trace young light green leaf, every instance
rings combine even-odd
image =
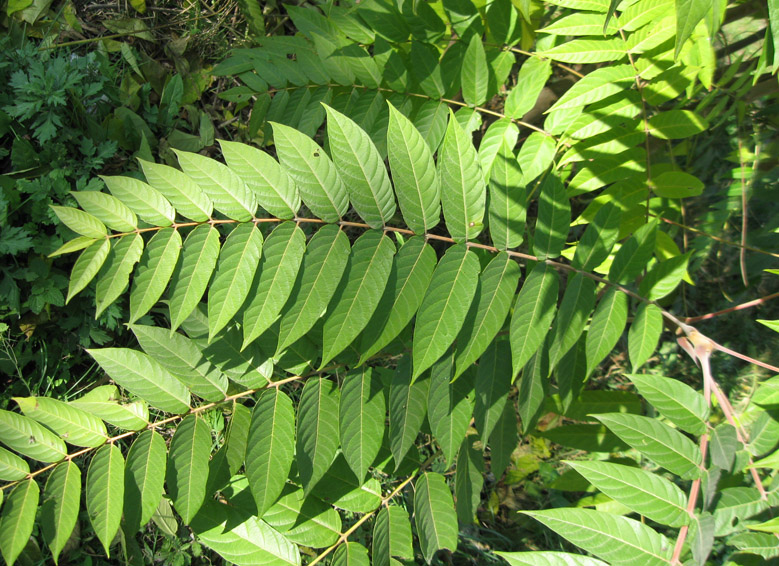
[[[635,71],[631,65],[611,65],[593,71],[577,82],[567,91],[563,94],[547,112],[576,108],[597,102],[615,94],[623,92],[635,82]]]
[[[674,52],[674,59],[678,58],[684,44],[691,35],[698,24],[712,8],[712,4],[705,0],[675,0],[676,22],[676,38]]]
[[[556,150],[554,139],[539,132],[532,132],[522,145],[518,154],[517,158],[520,168],[523,173],[523,184],[527,185],[548,169],[553,160]]]
[[[222,140],[218,140],[224,157],[230,169],[237,174],[250,190],[254,192],[260,206],[274,216],[279,218],[288,219],[294,218],[301,205],[301,199],[296,185],[275,159],[267,153],[258,149],[245,144]]]
[[[1,447],[0,448],[0,480],[7,481],[15,481],[23,479],[30,472],[28,463],[17,455]]]
[[[482,104],[487,100],[489,75],[489,71],[486,55],[480,34],[473,34],[464,55],[461,70],[461,75],[460,79],[462,87],[462,95],[466,103],[472,106],[477,106]]]
[[[176,414],[180,414],[189,410],[190,395],[185,385],[179,381],[165,369],[154,359],[141,352],[126,348],[104,348],[86,350],[116,383],[147,401],[152,405],[164,411]]]
[[[188,175],[177,169],[166,165],[154,163],[138,159],[148,183],[163,195],[175,208],[183,216],[197,222],[205,222],[209,219],[213,211],[213,204],[200,187]]]
[[[486,189],[477,154],[470,137],[459,124],[450,109],[450,118],[445,137],[439,154],[438,169],[441,181],[441,197],[443,212],[449,233],[454,240],[460,242],[475,238],[482,231],[486,200]]]
[[[507,403],[512,380],[512,374],[509,370],[511,353],[509,342],[502,340],[495,340],[489,346],[480,361],[475,386],[474,424],[484,445],[488,443],[493,430],[501,417]]]
[[[406,241],[395,256],[388,280],[381,299],[363,333],[360,346],[361,356],[359,363],[362,364],[392,341],[406,326],[417,311],[425,295],[435,268],[437,259],[433,248],[420,236],[415,236]]]
[[[34,479],[29,479],[16,485],[9,495],[3,508],[3,512],[0,518],[0,551],[7,565],[13,565],[28,543],[34,527],[36,511],[38,506],[40,490]]]
[[[490,236],[495,247],[499,249],[508,249],[515,248],[521,244],[524,238],[527,198],[522,171],[510,145],[503,140],[492,165],[489,184],[489,205],[488,212]]]
[[[0,410],[0,441],[13,451],[33,459],[49,463],[57,462],[63,459],[67,454],[67,448],[61,438],[31,418],[6,410]]]
[[[43,535],[51,551],[55,564],[57,564],[59,555],[70,537],[76,523],[80,506],[81,488],[81,472],[78,466],[72,461],[67,461],[57,466],[48,477],[44,491],[43,502],[41,508],[41,527]]]
[[[98,239],[106,237],[107,231],[105,225],[97,218],[93,215],[76,208],[50,205],[50,207],[55,213],[61,222],[73,231],[86,237]]]
[[[667,470],[685,479],[694,479],[701,476],[701,453],[692,441],[681,433],[665,424],[649,417],[619,413],[607,413],[594,416],[625,442]]]
[[[368,553],[368,549],[356,542],[348,542],[338,547],[335,552],[333,557],[332,566],[370,566]]]
[[[112,195],[98,191],[74,191],[70,194],[75,197],[80,207],[87,213],[95,217],[109,228],[115,231],[122,232],[134,231],[137,227],[137,217],[127,206],[118,199]]]
[[[627,295],[612,286],[603,297],[594,312],[586,337],[586,349],[587,369],[586,373],[588,377],[595,368],[612,350],[621,336],[627,322],[628,306]]]
[[[417,314],[413,343],[413,380],[441,357],[453,342],[463,325],[477,288],[480,266],[477,256],[462,243],[449,248],[434,271],[430,285]]]
[[[348,373],[342,382],[339,409],[339,420],[340,440],[344,456],[360,482],[365,479],[369,468],[379,453],[384,430],[386,409],[384,394],[379,376],[374,374],[373,369],[364,367]]]
[[[275,144],[280,162],[297,185],[302,197],[303,201],[316,216],[328,222],[337,222],[345,215],[349,207],[349,196],[335,166],[324,150],[309,137],[293,128],[276,123],[272,123]]]
[[[534,107],[543,88],[552,73],[550,60],[537,57],[530,57],[522,64],[517,77],[517,84],[509,93],[505,103],[505,112],[508,117],[520,119]]]
[[[263,392],[253,410],[246,444],[245,459],[245,468],[251,491],[257,506],[257,515],[261,518],[278,498],[284,487],[293,460],[294,450],[295,416],[292,401],[285,393],[274,387]]]
[[[231,219],[243,222],[253,218],[257,209],[257,203],[254,193],[248,189],[239,176],[225,165],[210,158],[196,153],[186,152],[174,149],[180,165],[185,174],[193,180],[213,203],[215,209]]]
[[[476,450],[473,446],[474,438],[466,436],[463,441],[458,452],[455,476],[455,488],[456,510],[459,522],[467,525],[473,523],[481,498],[481,491],[484,481],[482,474],[484,467],[484,462],[481,450]]]
[[[435,438],[442,450],[447,463],[450,467],[454,462],[458,448],[468,429],[473,409],[471,400],[468,396],[472,392],[465,378],[452,383],[453,361],[453,355],[449,353],[434,364],[430,370],[430,386],[427,400],[428,414],[428,421]]]
[[[619,25],[616,20],[611,18],[613,11],[612,9],[607,17],[608,21],[604,30],[604,16],[598,13],[576,12],[570,15],[562,17],[551,24],[537,31],[541,33],[566,36],[609,35],[613,35],[619,30]],[[614,0],[610,3],[616,5]]]
[[[596,299],[596,282],[584,276],[580,273],[576,273],[568,282],[558,313],[551,331],[549,347],[550,371],[555,367],[566,353],[574,346],[584,330],[586,324]]]
[[[520,290],[510,324],[510,341],[512,350],[513,370],[512,375],[516,376],[522,368],[541,345],[549,332],[549,328],[555,313],[557,302],[559,279],[557,272],[550,266],[544,263],[538,263],[533,269]]]
[[[608,279],[614,283],[626,284],[639,275],[651,258],[655,248],[657,224],[654,220],[642,226],[621,246],[614,259],[609,270]]]
[[[411,360],[409,356],[403,356],[399,361],[391,382],[389,398],[389,434],[391,449],[397,469],[403,461],[405,456],[420,432],[427,412],[427,400],[431,380],[424,378],[419,379],[411,384]]]
[[[639,563],[648,566],[665,566],[669,563],[673,549],[671,542],[648,526],[637,521],[594,510],[565,508],[522,512],[536,519],[574,544],[614,565],[623,565]]]
[[[276,227],[263,245],[263,253],[248,301],[243,310],[242,324],[243,332],[243,349],[256,339],[276,321],[291,292],[302,261],[306,246],[306,238],[299,226],[292,222],[283,222]]]
[[[502,552],[494,552],[505,560],[511,566],[608,566],[606,563],[591,557],[556,551]]]
[[[196,415],[188,415],[178,426],[170,444],[166,477],[166,484],[175,508],[185,524],[189,524],[203,504],[206,495],[205,490],[209,471],[208,466],[212,444],[209,425],[201,418]]]
[[[220,239],[218,230],[213,226],[206,224],[199,225],[189,234],[184,242],[183,251],[172,277],[169,292],[169,307],[171,323],[171,331],[175,331],[190,315],[200,301],[210,280],[218,258],[220,249]]]
[[[520,275],[520,267],[507,253],[501,252],[494,257],[480,275],[475,298],[456,341],[456,368],[454,379],[458,377],[474,362],[479,358],[503,326],[515,295]]]
[[[630,374],[626,376],[634,383],[642,396],[650,403],[665,417],[681,429],[692,434],[701,435],[705,433],[709,410],[704,397],[692,388],[678,380],[649,374]]]
[[[150,185],[132,177],[114,176],[99,176],[105,183],[112,195],[122,202],[141,219],[155,226],[170,226],[175,220],[175,210],[171,204],[162,194]]]
[[[156,233],[147,245],[135,275],[130,296],[130,323],[134,322],[149,311],[160,298],[168,283],[176,267],[182,244],[180,233],[174,229],[166,228]]]
[[[296,452],[300,478],[307,494],[324,475],[335,457],[339,444],[339,420],[338,413],[340,392],[332,381],[322,378],[310,378],[305,384],[298,408]]]
[[[622,38],[588,39],[577,39],[565,42],[550,49],[538,52],[539,56],[566,63],[595,63],[619,60],[626,56],[628,48]]]
[[[255,273],[261,257],[263,240],[262,234],[254,223],[243,223],[237,225],[228,236],[220,252],[213,281],[209,289],[208,300],[209,342],[226,326],[241,307],[249,293]]]
[[[440,222],[440,185],[431,150],[424,138],[411,121],[389,103],[389,121],[387,133],[387,145],[389,162],[401,212],[406,223],[411,230],[418,234],[426,233]]]
[[[359,237],[353,246],[342,278],[329,306],[323,325],[323,341],[321,369],[352,342],[368,323],[384,293],[393,264],[393,259],[396,249],[394,244],[382,231],[369,230]]]
[[[451,493],[443,476],[436,473],[426,472],[416,481],[415,487],[414,504],[415,520],[423,555],[429,565],[437,551],[441,549],[456,550],[457,543],[458,526]]]
[[[95,293],[97,305],[95,319],[124,292],[129,282],[129,276],[142,255],[144,243],[141,235],[136,233],[129,235],[123,236],[117,240],[112,249],[107,262],[98,276]]]
[[[207,360],[196,343],[182,334],[175,332],[171,333],[168,329],[142,325],[131,325],[130,327],[144,351],[188,387],[197,395],[209,401],[214,402],[224,399],[228,385],[227,377]]]
[[[125,464],[121,451],[118,446],[111,444],[100,448],[93,457],[88,468],[86,483],[86,503],[88,515],[95,532],[105,551],[110,558],[110,547],[119,528],[122,516],[124,501],[124,480]]]
[[[53,258],[62,255],[85,249],[97,241],[95,238],[91,238],[84,236],[77,236],[77,237],[64,243],[64,244],[48,255],[49,258]]]
[[[149,424],[149,413],[147,404],[140,400],[125,404],[118,403],[120,396],[117,387],[113,385],[106,385],[96,387],[86,394],[68,403],[96,416],[110,424],[125,430],[138,430],[145,427]]]
[[[557,257],[562,251],[571,222],[571,209],[564,185],[556,175],[550,173],[544,179],[539,190],[538,216],[534,235],[533,250],[535,255],[541,259]]]
[[[327,134],[334,163],[347,190],[354,209],[363,220],[373,228],[383,228],[394,215],[396,208],[392,187],[382,158],[370,137],[355,121],[325,104],[327,115]]]
[[[276,351],[277,355],[309,331],[325,310],[336,290],[348,261],[350,248],[348,238],[338,226],[330,224],[323,227],[312,237],[303,258],[301,268],[290,295],[281,315],[278,344]]]
[[[584,271],[591,271],[596,268],[607,259],[618,238],[622,213],[619,207],[612,202],[607,202],[598,211],[593,219],[589,224],[577,246],[571,265]]]
[[[141,433],[131,447],[128,453],[125,467],[124,488],[125,501],[124,506],[124,526],[126,534],[134,534],[146,525],[159,505],[163,492],[163,487],[167,466],[167,448],[163,439],[155,430],[148,430]]]
[[[684,493],[674,484],[658,475],[642,469],[608,462],[584,461],[576,462],[566,462],[599,490],[608,496],[628,507],[639,514],[661,524],[678,528],[689,523],[690,517],[686,509],[687,499]]]
[[[702,117],[690,110],[670,110],[656,114],[648,120],[650,134],[659,139],[673,140],[686,138],[695,135],[704,131],[708,128],[708,122]]]
[[[373,533],[372,562],[373,566],[401,566],[401,562],[397,558],[412,559],[413,553],[411,527],[407,511],[396,505],[389,505],[381,509],[377,516],[374,524]]]
[[[58,434],[63,440],[75,446],[86,447],[96,447],[108,441],[108,434],[104,424],[99,418],[67,403],[48,397],[29,397],[23,398],[15,397],[14,400],[25,415],[46,426]]]

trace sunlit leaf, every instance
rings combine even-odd
[[[124,504],[124,482],[125,464],[121,451],[118,446],[112,444],[101,447],[95,454],[90,463],[86,480],[86,506],[90,521],[98,538],[102,544],[107,556],[110,556],[110,546],[119,528]]]

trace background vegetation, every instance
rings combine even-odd
[[[762,564],[776,559],[777,386],[775,348],[777,232],[775,30],[779,30],[779,6],[767,2],[627,1],[360,2],[289,5],[222,2],[99,4],[23,0],[3,3],[0,109],[0,255],[2,420],[0,546],[5,562],[142,563],[331,564],[623,564]],[[203,288],[193,302],[184,300],[183,265],[199,246],[216,245],[211,268],[190,269]],[[407,262],[416,256],[421,270],[409,274],[417,299],[392,294]],[[275,295],[276,309],[258,311],[251,298],[260,292]],[[163,391],[148,390],[138,364],[143,364]],[[267,278],[278,268],[287,272],[288,288]],[[145,190],[154,198],[139,203],[132,192]]]

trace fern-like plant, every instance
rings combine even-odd
[[[732,549],[769,559],[776,555],[775,521],[761,521],[778,497],[763,481],[777,466],[774,450],[779,434],[771,409],[778,403],[776,377],[761,386],[738,416],[710,371],[709,356],[722,347],[658,304],[683,281],[689,261],[659,222],[680,212],[679,198],[702,191],[701,182],[676,164],[674,142],[706,130],[703,114],[672,105],[680,94],[712,79],[707,64],[691,65],[720,15],[667,22],[669,1],[614,2],[591,0],[556,0],[553,5],[573,9],[546,27],[537,52],[525,60],[505,104],[506,115],[520,121],[550,76],[550,64],[617,62],[593,69],[560,98],[515,153],[519,130],[511,118],[494,121],[475,148],[472,118],[505,81],[505,51],[490,52],[490,41],[513,46],[539,16],[536,3],[492,2],[483,15],[475,5],[453,7],[368,0],[351,11],[332,7],[329,19],[309,8],[288,8],[304,38],[268,38],[261,51],[240,52],[225,64],[254,90],[231,94],[261,94],[251,121],[277,155],[229,140],[219,142],[224,162],[198,154],[177,151],[179,168],[141,161],[142,176],[103,177],[109,192],[75,192],[78,208],[54,207],[59,219],[79,235],[57,253],[80,252],[69,281],[68,300],[95,280],[97,314],[120,298],[129,300],[129,324],[141,348],[99,348],[88,352],[112,381],[69,403],[47,398],[17,398],[19,412],[0,410],[0,478],[6,480],[0,514],[0,552],[12,565],[29,543],[39,505],[40,532],[56,563],[83,509],[105,552],[131,554],[138,530],[175,512],[201,543],[238,565],[356,564],[393,565],[457,549],[459,525],[474,521],[486,469],[500,479],[522,432],[534,431],[562,445],[604,454],[622,452],[635,461],[571,461],[572,473],[599,491],[609,510],[578,507],[525,512],[594,557],[555,550],[502,554],[510,564],[704,564],[718,536]],[[656,350],[665,321],[683,334],[679,341],[702,368],[703,395],[675,380],[638,372]],[[626,337],[636,393],[583,391],[585,383],[622,337],[633,313]],[[371,549],[348,539],[371,521]],[[555,413],[567,423],[535,430],[540,416]],[[445,98],[459,92],[466,112],[452,113]],[[406,97],[416,85],[429,101],[416,108]],[[365,84],[361,92],[337,90],[355,77]],[[447,55],[462,65],[456,78],[447,73]],[[437,41],[457,36],[441,58]],[[326,117],[325,144],[312,139]],[[372,53],[355,43],[369,35]],[[641,397],[656,410],[644,417]],[[396,90],[391,77],[410,78]],[[604,188],[589,203],[580,196]],[[352,104],[369,106],[360,119]],[[421,433],[435,443],[416,443]]]

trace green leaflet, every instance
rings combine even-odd
[[[119,176],[99,176],[105,183],[112,195],[122,202],[133,212],[144,221],[154,226],[170,226],[175,220],[175,210],[171,204],[161,193],[151,186],[135,178]]]
[[[399,361],[391,383],[389,397],[389,436],[393,457],[398,468],[419,434],[427,412],[427,401],[430,385],[430,380],[423,377],[411,383],[411,360],[409,356],[403,356]]]
[[[102,447],[96,452],[90,463],[86,480],[86,506],[90,521],[98,538],[102,544],[107,556],[110,556],[110,546],[119,528],[123,509],[125,464],[121,451],[118,446],[111,444]]]
[[[222,400],[226,395],[228,383],[227,377],[206,360],[200,348],[193,341],[182,334],[175,332],[171,333],[168,329],[141,325],[131,325],[130,327],[144,351],[189,388],[192,392],[206,400],[213,402]]]
[[[486,55],[484,49],[481,36],[473,33],[466,49],[461,69],[461,76],[460,78],[463,98],[467,104],[474,106],[478,106],[482,104],[487,100],[489,75]]]
[[[189,410],[190,395],[186,387],[152,358],[141,352],[126,348],[104,348],[86,350],[116,383],[145,400],[150,404],[164,411],[176,414],[180,414]]]
[[[111,249],[111,241],[105,237],[89,245],[79,256],[72,270],[68,288],[66,303],[74,296],[86,287],[99,271],[108,256]]]
[[[518,414],[520,418],[522,433],[527,434],[534,428],[541,415],[545,400],[548,396],[548,389],[550,369],[548,339],[547,339],[524,367],[518,382]]]
[[[657,222],[653,220],[642,226],[624,243],[616,254],[609,270],[608,279],[613,282],[623,284],[630,282],[642,272],[654,253],[657,229]]]
[[[612,350],[621,336],[627,322],[628,306],[627,296],[621,291],[613,287],[608,290],[599,303],[593,314],[589,329],[586,336],[587,376],[591,373],[595,368]]]
[[[349,196],[335,166],[324,150],[309,137],[293,128],[276,123],[272,123],[274,138],[280,162],[297,185],[303,201],[316,216],[328,222],[337,222],[345,215],[349,207]]]
[[[503,139],[492,165],[489,183],[489,202],[488,215],[490,236],[495,247],[499,249],[508,249],[515,248],[521,244],[524,238],[527,202],[527,197],[523,173],[510,145]]]
[[[205,337],[196,339],[195,342],[207,359],[231,380],[243,388],[248,389],[257,389],[265,386],[272,375],[273,367],[273,361],[257,345],[253,344],[241,351],[241,332],[237,327],[231,326],[214,341],[208,345]]]
[[[504,406],[501,414],[490,437],[489,445],[490,449],[490,472],[497,478],[502,477],[504,471],[510,462],[512,453],[516,448],[519,441],[517,415],[514,405],[512,401],[508,401]]]
[[[96,288],[96,311],[95,318],[98,318],[101,313],[118,298],[122,295],[128,284],[131,273],[142,254],[144,245],[142,236],[137,233],[123,236],[117,240],[113,247],[106,263],[98,276]]]
[[[641,395],[658,410],[658,412],[679,428],[692,434],[701,435],[705,433],[709,410],[703,396],[692,388],[678,380],[649,374],[629,374],[628,376],[638,389]]]
[[[473,442],[473,437],[466,436],[461,444],[457,458],[457,466],[455,474],[455,493],[457,517],[460,523],[469,524],[473,523],[481,498],[481,490],[484,483],[482,473],[484,463],[481,450],[474,449]]]
[[[288,300],[281,314],[278,345],[276,351],[277,356],[288,346],[307,333],[322,315],[336,290],[348,261],[350,248],[348,237],[337,225],[325,225],[310,240],[302,261],[302,265]]]
[[[575,12],[572,14],[561,18],[541,29],[536,31],[542,33],[566,36],[571,35],[576,36],[599,35],[613,35],[618,31],[619,26],[613,18],[610,18],[606,27],[604,30],[604,17],[602,14],[582,12]]]
[[[667,470],[685,479],[694,479],[701,476],[701,453],[692,441],[681,433],[667,425],[649,417],[619,413],[608,413],[594,416],[625,442]]]
[[[357,479],[343,455],[339,453],[323,477],[312,489],[312,495],[340,509],[357,513],[364,513],[372,511],[378,508],[382,500],[381,485],[374,477],[363,483]]]
[[[606,563],[594,558],[590,557],[555,551],[532,551],[528,552],[495,552],[511,566],[608,566]]]
[[[686,509],[687,499],[684,493],[674,484],[658,475],[642,469],[613,463],[591,461],[593,462],[566,462],[600,491],[639,514],[659,523],[677,528],[689,523],[690,517]]]
[[[155,430],[149,430],[141,433],[133,443],[128,453],[125,466],[124,489],[124,528],[127,535],[134,534],[146,525],[159,505],[163,492],[163,487],[167,466],[167,449],[164,439]]]
[[[370,467],[380,450],[384,430],[386,409],[384,393],[379,375],[374,375],[372,368],[363,368],[349,372],[343,380],[339,405],[339,421],[340,439],[343,453],[352,470],[360,481],[364,480]]]
[[[554,140],[550,137],[538,132],[532,132],[521,146],[517,159],[523,174],[523,184],[527,185],[547,169],[552,162],[556,151]]]
[[[265,513],[263,520],[283,534],[286,539],[297,544],[317,548],[324,548],[336,541],[342,526],[338,512],[334,509],[320,500],[310,496],[306,497],[301,488],[288,484],[285,488],[280,499]]]
[[[301,200],[297,187],[275,159],[265,152],[247,145],[223,140],[218,140],[227,164],[243,181],[250,190],[255,194],[260,206],[274,216],[279,218],[290,219],[294,218],[300,208]]]
[[[232,405],[233,413],[229,422],[229,430],[226,439],[226,457],[231,475],[236,474],[244,464],[246,454],[248,445],[248,438],[250,431],[252,411],[248,408],[235,400]]]
[[[418,108],[412,119],[414,125],[425,140],[431,152],[435,153],[439,148],[441,142],[446,132],[449,109],[448,105],[434,100],[430,100],[422,103]],[[436,215],[436,220],[438,219],[438,215]]]
[[[57,462],[63,459],[67,454],[67,449],[64,442],[55,434],[29,417],[5,410],[0,410],[0,441],[13,451],[33,459],[49,463]]]
[[[475,298],[456,341],[455,352],[456,370],[454,376],[454,380],[482,355],[490,343],[503,326],[515,295],[520,275],[519,265],[504,251],[494,257],[480,275]]]
[[[363,364],[369,358],[388,344],[403,330],[418,310],[427,290],[436,265],[437,258],[433,248],[420,236],[415,236],[406,241],[395,255],[391,271],[383,295],[364,330],[360,342],[361,357],[359,363]]]
[[[255,278],[246,303],[243,309],[242,321],[243,335],[243,350],[276,321],[291,292],[306,249],[305,233],[293,222],[283,222],[276,227],[263,245],[264,252],[258,267],[258,274]]]
[[[694,176],[690,174],[679,171],[668,171],[659,175],[653,180],[652,187],[652,191],[658,196],[666,198],[682,198],[701,195],[705,187],[704,183]]]
[[[522,368],[541,345],[549,331],[549,327],[555,314],[559,282],[559,276],[553,268],[543,263],[537,263],[527,277],[518,296],[510,327],[510,341],[512,350],[513,370],[512,375],[516,376]]]
[[[374,523],[373,534],[372,561],[373,566],[398,566],[402,564],[397,558],[412,559],[413,555],[411,526],[409,520],[408,514],[405,509],[396,505],[388,505],[379,512]]]
[[[538,52],[538,55],[557,61],[568,63],[595,63],[619,60],[626,56],[628,48],[622,38],[610,38],[608,39],[579,39],[568,41],[550,49]]]
[[[452,384],[453,358],[452,354],[447,354],[432,366],[430,373],[430,383],[427,401],[428,413],[427,418],[436,440],[441,448],[448,466],[453,464],[459,446],[467,431],[472,413],[472,403],[469,397],[471,389],[465,378],[459,380]]]
[[[606,202],[598,211],[587,227],[578,244],[572,262],[572,266],[585,271],[592,271],[607,259],[618,238],[621,218],[622,214],[620,208],[612,202]]]
[[[424,93],[433,100],[437,100],[441,98],[445,95],[446,91],[443,81],[441,67],[439,63],[440,53],[438,48],[432,44],[412,39],[410,54],[410,66],[412,74],[415,78]]]
[[[34,397],[20,398],[13,398],[25,415],[43,424],[58,434],[64,440],[73,446],[88,447],[96,447],[108,441],[108,434],[102,421],[93,415],[59,400],[47,397]]]
[[[676,38],[674,52],[674,59],[678,58],[683,45],[691,35],[696,26],[706,15],[712,8],[712,3],[705,0],[675,0],[676,22]]]
[[[205,490],[209,473],[208,466],[211,449],[211,437],[210,428],[204,420],[195,415],[188,415],[178,426],[170,444],[166,474],[166,484],[174,506],[185,524],[189,524],[202,506],[206,496]]]
[[[78,236],[75,238],[66,242],[56,250],[48,255],[49,258],[53,258],[64,254],[82,250],[92,244],[97,240],[84,236]]]
[[[231,219],[243,222],[253,218],[257,209],[257,203],[254,193],[248,189],[239,176],[225,165],[205,156],[195,153],[181,151],[174,149],[180,165],[185,174],[193,180],[213,203],[215,209]]]
[[[387,133],[388,158],[399,205],[405,222],[412,231],[418,234],[427,233],[440,222],[440,184],[430,148],[422,135],[410,120],[389,103],[389,121]]]
[[[34,479],[30,479],[20,483],[11,491],[3,508],[3,513],[0,517],[0,551],[7,565],[13,565],[16,560],[28,542],[34,526],[36,510],[38,506],[40,489]]]
[[[214,226],[204,224],[197,227],[189,234],[184,242],[180,260],[172,276],[169,292],[169,307],[171,323],[171,331],[175,331],[190,315],[202,298],[216,264],[220,249],[219,232]]]
[[[552,73],[550,60],[530,56],[521,66],[517,79],[517,84],[509,93],[505,103],[505,114],[511,118],[520,119],[533,108],[546,82]]]
[[[393,190],[382,158],[368,134],[353,120],[329,106],[325,105],[327,116],[327,130],[330,152],[336,167],[345,186],[355,210],[365,222],[373,228],[382,228],[393,217],[396,208]]]
[[[14,481],[23,479],[29,472],[29,466],[27,462],[15,454],[1,447],[0,448],[0,480],[7,481]]]
[[[501,118],[492,123],[486,130],[479,146],[478,152],[481,168],[485,177],[485,181],[489,183],[494,163],[503,146],[507,146],[508,150],[503,155],[510,155],[510,160],[516,161],[513,153],[513,149],[516,145],[519,133],[518,127],[509,118]],[[518,164],[512,169],[519,170]],[[504,178],[507,174],[503,173]],[[492,192],[489,197],[492,198]]]
[[[174,206],[176,211],[185,217],[197,222],[204,222],[210,219],[213,209],[213,204],[200,187],[188,175],[177,169],[166,165],[149,162],[138,159],[148,183],[158,191]]]
[[[245,468],[251,491],[257,506],[257,515],[261,518],[281,494],[291,467],[294,451],[295,415],[292,401],[286,394],[273,387],[263,392],[253,410],[246,443],[245,460]]]
[[[508,400],[508,395],[511,387],[512,375],[507,369],[511,361],[511,352],[509,342],[495,339],[489,346],[480,360],[475,386],[474,424],[484,445],[488,443],[493,430],[501,417]]]
[[[106,237],[107,231],[105,225],[93,215],[76,208],[56,206],[51,206],[51,208],[62,223],[75,232],[86,237],[98,239]]]
[[[132,323],[147,313],[161,297],[175,269],[182,245],[180,233],[174,229],[166,228],[156,233],[147,245],[135,275],[130,296],[130,315],[129,322]]]
[[[570,206],[564,185],[556,175],[551,173],[543,179],[540,189],[538,208],[538,216],[534,234],[533,253],[541,259],[558,257],[563,248],[571,221],[571,211]]]
[[[396,249],[394,244],[383,232],[376,230],[369,230],[357,239],[352,248],[342,279],[333,297],[324,320],[322,337],[323,343],[321,369],[352,342],[368,323],[380,301],[388,281]]]
[[[673,291],[687,274],[687,266],[692,252],[690,252],[656,263],[648,272],[639,285],[639,293],[650,300],[656,301],[663,298]]]
[[[599,101],[630,88],[635,80],[635,71],[631,65],[617,65],[600,68],[595,70],[576,83],[558,99],[555,103],[547,112],[579,107]]]
[[[486,189],[477,154],[470,138],[459,124],[450,109],[449,123],[439,155],[438,167],[441,183],[441,197],[443,212],[449,233],[454,240],[461,242],[475,238],[482,231],[486,200]]]
[[[310,378],[305,384],[298,407],[296,446],[297,461],[300,478],[306,493],[323,477],[335,457],[339,442],[339,420],[338,413],[340,392],[332,381],[321,378]]]
[[[427,563],[431,563],[433,557],[438,550],[443,549],[456,550],[457,544],[458,525],[451,494],[443,476],[430,472],[425,472],[416,482],[415,487],[414,504],[415,520],[423,555]]]
[[[368,554],[368,549],[356,542],[348,542],[338,547],[335,552],[333,557],[332,566],[370,566]]]
[[[583,331],[596,299],[596,282],[577,272],[568,282],[558,313],[551,331],[549,347],[550,371],[557,365],[560,360],[576,343]]]
[[[237,225],[228,236],[220,252],[213,281],[210,286],[208,296],[208,316],[209,328],[208,341],[211,342],[218,332],[224,328],[241,307],[249,293],[262,252],[263,237],[256,225],[250,222]]]
[[[60,553],[67,542],[76,524],[80,506],[81,490],[81,471],[73,461],[67,461],[57,466],[48,477],[44,491],[43,502],[41,508],[41,527],[43,535],[51,551],[56,565]]]
[[[97,386],[86,394],[68,403],[82,409],[113,425],[126,430],[138,430],[147,426],[149,422],[149,416],[148,407],[144,401],[136,401],[122,405],[118,403],[120,397],[117,387],[113,385]]]
[[[708,122],[702,117],[690,110],[669,110],[655,115],[648,120],[649,128],[649,133],[656,138],[665,139],[681,139],[689,137],[705,131],[708,127]]]
[[[417,315],[413,341],[413,380],[442,356],[452,343],[461,329],[476,291],[480,267],[478,259],[464,244],[458,244],[448,249],[434,271],[428,290],[423,299]]]
[[[98,191],[74,191],[70,193],[85,212],[93,216],[112,230],[120,232],[128,232],[137,229],[137,217],[124,203],[112,195]],[[105,233],[99,226],[95,225],[97,231]],[[67,225],[67,221],[61,217],[59,218]]]
[[[565,508],[540,511],[523,511],[559,534],[574,544],[614,565],[626,565],[638,563],[649,566],[666,566],[670,560],[673,548],[672,543],[649,527],[637,521],[594,510]]]

